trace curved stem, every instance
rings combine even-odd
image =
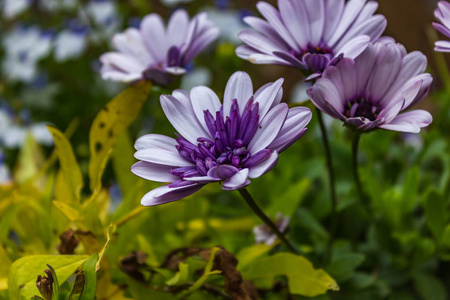
[[[247,190],[246,188],[243,188],[238,190],[240,194],[256,215],[271,229],[284,244],[288,247],[290,251],[296,254],[300,254],[300,251],[293,246],[279,230],[276,225],[272,222],[258,206],[255,202],[250,194]]]
[[[336,233],[337,225],[337,202],[333,164],[330,145],[329,144],[328,135],[323,119],[322,113],[316,106],[316,110],[318,117],[324,146],[326,155],[328,174],[330,188],[331,206],[330,234],[330,238],[329,238],[325,260],[329,259],[331,255],[331,250],[334,239]]]
[[[358,169],[358,149],[360,137],[360,133],[355,132],[353,136],[352,147],[352,161],[353,171],[355,182],[357,186],[358,191],[362,199],[364,199],[365,194],[364,194],[359,176]]]

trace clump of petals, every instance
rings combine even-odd
[[[446,36],[450,38],[450,3],[444,1],[440,1],[437,8],[434,13],[436,18],[438,19],[440,23],[433,23],[433,27]],[[437,41],[435,44],[435,51],[442,52],[450,52],[450,41]]]
[[[360,131],[369,131],[379,128],[395,131],[418,133],[422,127],[428,126],[432,121],[432,117],[430,113],[424,110],[413,110],[405,112],[414,106],[427,95],[432,81],[431,75],[424,72],[427,65],[427,58],[419,51],[407,53],[404,47],[389,38],[383,38],[378,42],[369,46],[363,53],[354,60],[346,58],[342,60],[335,66],[331,66],[325,70],[322,77],[308,91],[309,97],[318,108],[333,117],[340,119],[348,125]]]
[[[142,204],[147,206],[161,204],[181,199],[196,192],[206,184],[214,182],[222,182],[222,190],[234,190],[242,188],[250,184],[249,178],[257,178],[269,171],[277,162],[279,154],[304,135],[312,115],[310,109],[303,107],[289,108],[285,103],[281,103],[283,78],[265,85],[254,93],[251,79],[247,73],[237,72],[230,77],[226,87],[222,103],[212,90],[204,86],[195,87],[188,93],[182,90],[176,90],[170,95],[161,95],[161,105],[167,117],[178,133],[176,139],[156,134],[148,134],[138,139],[135,145],[136,151],[135,156],[139,161],[132,168],[132,172],[141,177],[152,181],[165,182],[170,184],[152,190],[143,197]]]
[[[257,7],[265,19],[250,16],[243,19],[255,30],[245,30],[240,33],[239,37],[246,45],[238,47],[236,51],[238,56],[257,64],[276,64],[292,66],[306,71],[311,78],[319,77],[321,72],[328,66],[335,64],[344,57],[355,58],[365,49],[370,42],[379,38],[383,32],[387,23],[384,16],[374,14],[378,6],[377,1],[351,0],[345,4],[345,0],[278,0],[278,10],[266,2],[258,2]]]
[[[131,82],[143,79],[148,79],[161,86],[167,85],[172,81],[172,77],[184,74],[186,65],[205,48],[218,37],[219,31],[207,17],[206,13],[200,13],[191,20],[185,10],[179,9],[173,13],[166,27],[160,15],[153,13],[144,17],[139,29],[129,28],[123,33],[116,34],[112,40],[117,52],[104,53],[99,59],[102,63],[101,74],[103,79],[116,81]]]

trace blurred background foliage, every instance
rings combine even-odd
[[[218,185],[209,185],[188,199],[157,207],[141,208],[139,199],[158,184],[137,178],[128,170],[135,161],[133,143],[140,135],[152,132],[173,136],[174,131],[160,108],[159,95],[180,87],[186,89],[199,84],[210,85],[220,96],[230,75],[237,70],[245,70],[252,77],[255,88],[284,76],[284,102],[302,102],[306,100],[302,79],[297,71],[283,67],[253,65],[236,57],[234,50],[239,43],[236,35],[244,26],[242,16],[256,14],[255,1],[57,0],[3,0],[1,21],[0,138],[0,299],[26,299],[39,294],[34,281],[51,264],[60,286],[60,299],[92,299],[93,291],[99,299],[237,299],[240,292],[262,299],[301,299],[333,289],[334,279],[341,288],[312,299],[333,299],[446,300],[450,294],[450,134],[450,78],[446,62],[448,56],[431,51],[437,35],[431,28],[436,0],[379,0],[379,11],[388,18],[387,34],[404,43],[408,51],[421,50],[429,57],[429,70],[434,76],[433,89],[421,105],[433,114],[434,123],[417,135],[377,131],[362,136],[359,160],[363,186],[369,196],[360,200],[353,180],[351,166],[351,135],[340,122],[327,118],[337,183],[338,203],[338,226],[330,256],[326,253],[330,238],[330,201],[325,156],[316,115],[312,120],[307,134],[281,155],[277,166],[263,177],[253,180],[249,191],[267,214],[274,218],[280,212],[291,218],[288,235],[303,251],[316,270],[306,261],[294,259],[285,253],[283,245],[255,245],[252,228],[260,223],[236,192],[223,192]],[[141,18],[151,12],[158,12],[167,18],[176,7],[184,7],[192,15],[204,9],[222,30],[221,39],[196,59],[186,76],[165,90],[154,86],[146,99],[137,99],[131,90],[115,104],[122,109],[133,106],[111,140],[90,127],[104,105],[128,87],[124,84],[101,81],[98,56],[111,49],[111,36],[130,26],[137,26]],[[94,156],[90,150],[94,137],[106,145],[104,154]],[[329,285],[303,290],[316,275]],[[282,270],[284,263],[297,271],[293,275]],[[238,272],[245,280],[236,286],[229,284],[239,279]],[[103,116],[115,127],[114,116]],[[78,295],[73,286],[86,289]]]

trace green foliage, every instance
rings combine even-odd
[[[315,270],[313,266],[308,260],[301,256],[297,256],[289,253],[279,253],[269,257],[260,259],[249,265],[243,273],[244,277],[255,282],[256,285],[262,288],[269,289],[272,287],[275,277],[280,276],[286,276],[288,281],[290,293],[311,297],[319,295],[324,293],[328,290],[339,291],[339,286],[327,273],[320,269]]]
[[[53,290],[55,295],[59,295],[57,281],[62,283],[68,279],[75,271],[88,257],[84,255],[35,255],[33,256],[27,256],[16,261],[11,266],[9,271],[8,284],[9,296],[11,300],[18,299],[29,299],[35,295],[39,295],[39,292],[36,286],[36,279],[38,275],[42,274],[44,270],[50,268],[46,265],[52,266],[54,274],[57,279]]]
[[[11,172],[11,181],[0,185],[0,299],[43,299],[36,287],[36,278],[51,266],[58,281],[59,300],[187,299],[256,298],[276,300],[287,298],[325,300],[446,300],[450,292],[450,160],[449,135],[450,99],[448,87],[435,86],[425,104],[433,114],[433,124],[412,138],[401,133],[378,130],[361,136],[359,159],[359,169],[366,198],[362,200],[356,189],[351,168],[351,136],[338,120],[326,119],[333,156],[338,200],[336,230],[332,230],[331,206],[325,156],[315,113],[305,136],[281,154],[276,167],[262,177],[253,180],[248,189],[264,212],[273,219],[279,212],[291,219],[286,235],[305,255],[299,256],[285,253],[286,247],[278,241],[271,245],[255,244],[252,229],[260,223],[236,192],[224,192],[218,184],[210,184],[197,193],[183,200],[160,206],[147,208],[140,205],[141,196],[160,185],[137,177],[129,171],[135,160],[133,142],[145,133],[160,133],[175,137],[173,128],[166,119],[158,101],[160,95],[170,93],[179,86],[180,81],[167,88],[155,87],[144,81],[130,86],[103,82],[90,66],[108,49],[109,38],[102,35],[98,44],[89,42],[88,51],[80,58],[61,63],[48,58],[39,65],[48,76],[49,84],[41,89],[33,84],[9,82],[6,77],[0,81],[0,95],[15,109],[28,108],[36,121],[47,121],[55,143],[55,148],[39,145],[30,133],[19,150],[5,150],[6,162]],[[285,77],[283,102],[292,94],[291,86],[301,80],[300,75],[281,67],[255,66],[236,57],[234,44],[220,41],[217,48],[198,57],[193,66],[208,68],[212,74],[211,87],[221,97],[228,77],[238,69],[250,72],[255,89],[280,77]],[[59,28],[79,13],[62,11],[54,15],[41,9],[38,13],[23,13],[17,20],[39,22],[45,28]],[[118,3],[123,21],[161,8],[155,1],[133,0]],[[204,4],[192,0],[186,7],[191,16]],[[15,19],[0,24],[5,30]],[[304,102],[305,107],[313,108],[312,102]],[[223,268],[224,259],[230,269]],[[32,6],[40,10],[40,3]]]
[[[107,104],[97,116],[93,122],[89,135],[89,141],[91,157],[89,164],[90,187],[92,191],[98,190],[102,174],[113,147],[122,133],[135,119],[138,115],[149,94],[152,87],[151,82],[143,81],[128,88]]]

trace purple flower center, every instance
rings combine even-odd
[[[186,184],[191,184],[183,178],[206,176],[211,168],[221,165],[227,165],[232,166],[239,170],[258,164],[267,159],[271,155],[271,150],[266,148],[252,155],[247,148],[259,125],[259,104],[254,102],[253,96],[248,101],[241,115],[239,107],[236,99],[233,100],[230,110],[230,114],[225,118],[223,112],[223,106],[216,113],[215,119],[209,110],[204,110],[204,119],[210,134],[214,139],[203,137],[197,139],[197,146],[178,135],[176,148],[181,156],[187,160],[195,164],[195,166],[175,168],[170,170],[170,174],[181,177],[179,181],[174,182],[169,185],[171,187],[177,187]],[[224,174],[224,177],[232,176],[233,174]]]
[[[367,100],[363,98],[352,101],[347,101],[347,106],[345,112],[345,116],[348,118],[360,117],[365,118],[371,121],[376,120],[381,110],[379,105]]]
[[[319,54],[323,55],[327,57],[331,60],[334,56],[333,49],[326,44],[327,43],[321,42],[319,44],[314,46],[314,45],[309,44],[303,49],[298,50],[300,51],[292,50],[291,52],[294,56],[300,60],[303,60],[304,55],[309,54],[307,53],[314,54]]]

